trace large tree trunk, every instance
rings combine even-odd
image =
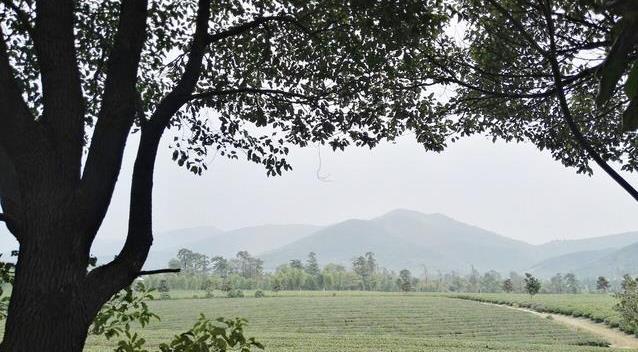
[[[5,352],[50,351],[82,351],[88,328],[96,311],[86,304],[88,293],[84,281],[86,274],[86,261],[75,246],[68,246],[68,240],[74,236],[63,227],[52,226],[50,221],[31,221],[27,233],[32,240],[21,244],[16,273],[1,351]]]

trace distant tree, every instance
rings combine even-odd
[[[159,285],[158,289],[157,289],[160,294],[160,298],[163,299],[170,299],[170,294],[169,296],[170,289],[166,280],[161,280]]]
[[[368,270],[365,257],[360,256],[353,259],[352,266],[355,273],[359,278],[361,282],[361,290],[368,290]]]
[[[519,274],[513,271],[509,273],[509,278],[511,279],[513,288],[513,292],[524,292],[524,277]]]
[[[263,261],[260,259],[252,256],[249,252],[245,251],[241,251],[237,253],[236,258],[232,260],[231,266],[235,267],[236,272],[238,272],[241,277],[248,279],[257,279],[262,275],[263,271]]]
[[[194,272],[194,267],[195,253],[189,249],[183,248],[178,251],[177,256],[178,261],[179,259],[181,270],[185,273],[190,273]]]
[[[180,261],[176,258],[173,258],[169,260],[168,264],[168,268],[171,269],[181,269],[181,265]]]
[[[320,268],[317,260],[316,253],[312,252],[310,252],[307,259],[306,264],[304,268],[306,272],[307,273],[311,276],[316,277],[320,274]]]
[[[412,281],[412,276],[410,271],[406,269],[402,269],[399,274],[399,278],[397,280],[397,285],[403,293],[404,292],[408,292],[413,290]]]
[[[509,278],[505,280],[504,279],[502,287],[503,291],[507,293],[510,293],[514,290],[512,280]]]
[[[471,271],[467,278],[467,286],[466,291],[471,292],[480,292],[480,273],[476,270],[474,266],[472,264],[471,269]]]
[[[499,292],[502,288],[500,284],[501,282],[501,275],[497,272],[492,270],[483,274],[480,280],[480,292],[487,292],[492,293]]]
[[[609,288],[610,284],[608,280],[603,276],[599,276],[597,279],[596,283],[596,287],[599,292],[601,292],[606,293]]]
[[[306,264],[304,268],[305,272],[309,275],[309,281],[310,289],[316,289],[320,287],[321,281],[321,270],[318,263],[316,255],[314,252],[310,252],[307,259]]]
[[[580,283],[576,277],[574,273],[569,273],[564,276],[565,282],[566,292],[568,293],[575,294],[580,292]]]
[[[620,313],[623,323],[622,325],[628,330],[635,331],[638,329],[638,281],[629,275],[625,275],[621,284],[622,290],[615,295],[618,302],[614,307],[615,310]]]
[[[304,270],[304,266],[301,260],[297,259],[292,259],[290,262],[290,267],[294,269],[303,270]]]
[[[525,273],[525,277],[524,279],[525,285],[525,289],[528,294],[533,297],[535,295],[540,291],[541,287],[541,282],[531,274],[529,273]]]
[[[552,293],[556,293],[560,294],[564,292],[565,290],[565,283],[563,277],[561,273],[557,273],[552,277],[550,279],[550,290]]]
[[[228,275],[230,271],[230,266],[229,261],[225,258],[221,256],[216,256],[212,258],[211,257],[211,261],[213,272],[221,277],[224,278],[228,277]]]
[[[368,273],[371,277],[377,270],[377,262],[374,256],[374,252],[366,252],[365,255],[366,262]]]

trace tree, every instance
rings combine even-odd
[[[452,6],[454,14],[466,25],[461,42],[451,34],[440,42],[436,55],[428,52],[420,57],[423,67],[436,66],[438,80],[449,86],[451,99],[438,111],[443,116],[457,116],[458,122],[453,128],[465,134],[489,134],[496,140],[533,142],[540,150],[548,150],[555,159],[570,167],[576,167],[579,173],[592,173],[592,160],[631,196],[638,201],[638,191],[610,166],[610,162],[619,163],[624,171],[638,170],[638,151],[634,148],[638,123],[638,74],[636,48],[638,37],[637,4],[631,0],[572,1],[562,0],[492,0],[482,1],[456,0]],[[626,76],[624,89],[616,89],[617,83]]]
[[[635,331],[638,327],[638,281],[629,275],[624,275],[621,285],[622,290],[618,293],[615,296],[618,301],[614,307],[615,310],[620,313],[623,323],[621,327],[626,331]]]
[[[550,288],[551,292],[560,294],[564,292],[565,290],[565,285],[562,274],[560,273],[555,274],[550,280]]]
[[[476,270],[474,266],[472,264],[471,269],[471,271],[468,277],[467,284],[467,289],[465,289],[469,292],[480,292],[480,273]]]
[[[410,271],[406,269],[402,269],[399,274],[399,278],[397,280],[397,284],[402,292],[409,292],[413,290],[412,281],[412,276]]]
[[[304,270],[304,267],[302,261],[298,259],[294,259],[290,261],[290,266],[291,268],[300,270]]]
[[[352,145],[374,147],[380,140],[393,139],[407,129],[418,130],[417,138],[429,150],[442,150],[449,132],[446,124],[431,118],[431,104],[422,95],[423,82],[410,58],[429,49],[447,18],[437,10],[438,1],[380,1],[369,4],[356,1],[315,2],[311,1],[235,1],[213,2],[205,0],[165,1],[2,1],[0,15],[0,203],[3,212],[0,217],[21,246],[1,351],[81,351],[92,319],[107,300],[139,276],[153,241],[152,202],[154,167],[162,137],[172,131],[173,160],[197,175],[206,170],[206,153],[211,150],[235,160],[241,155],[265,167],[269,176],[291,169],[285,158],[291,145],[326,144],[337,150]],[[133,167],[127,236],[120,252],[114,260],[87,272],[91,246],[107,212],[122,166],[125,147],[133,131],[137,134],[137,150]],[[215,121],[209,121],[205,111],[212,111]]]
[[[364,256],[360,256],[353,259],[352,266],[353,264],[353,270],[357,275],[361,282],[361,289],[366,290],[372,290],[375,285],[374,278],[374,274],[377,268],[376,260],[374,257],[374,253],[368,251]]]
[[[509,278],[505,280],[504,279],[502,288],[504,292],[509,293],[510,293],[514,290],[512,280]]]
[[[487,272],[481,277],[480,284],[480,292],[484,292],[493,293],[499,292],[502,288],[500,284],[501,282],[501,275],[497,272],[493,270]]]
[[[540,291],[541,287],[541,282],[531,274],[529,273],[525,273],[525,277],[524,279],[525,285],[525,289],[528,294],[533,297],[535,295]]]
[[[597,278],[596,285],[596,289],[600,292],[606,293],[609,288],[610,283],[609,282],[604,276],[600,276]]]
[[[566,292],[568,293],[575,294],[579,292],[580,292],[580,284],[576,277],[574,273],[570,273],[566,274],[564,279],[565,279]]]
[[[222,278],[226,278],[228,276],[230,269],[230,265],[228,261],[228,260],[221,256],[216,256],[212,258],[211,257],[211,262],[212,268],[214,273],[218,275]]]
[[[321,270],[318,263],[315,252],[310,252],[304,268],[305,272],[310,276],[312,288],[310,289],[315,289],[320,286],[321,276]]]

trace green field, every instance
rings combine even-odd
[[[330,293],[316,292],[312,294],[293,292],[280,292],[277,297],[251,298],[174,299],[150,302],[152,309],[162,317],[162,321],[153,323],[141,332],[152,348],[168,340],[175,334],[190,327],[201,311],[210,317],[243,317],[249,320],[247,335],[256,337],[266,345],[268,351],[428,351],[612,351],[608,348],[585,346],[603,343],[600,339],[587,333],[572,330],[551,320],[514,310],[481,304],[477,302],[419,294],[406,295],[395,293]],[[112,350],[112,345],[101,339],[91,338],[87,350],[94,352]],[[173,297],[190,296],[189,292],[173,292]]]
[[[447,296],[500,304],[516,305],[541,312],[548,312],[588,318],[597,322],[603,322],[613,327],[619,327],[624,330],[622,324],[620,317],[613,307],[617,301],[612,295],[606,294],[542,294],[534,296],[533,298],[526,294],[484,293],[463,293],[465,294],[449,295]],[[633,331],[626,331],[632,334]]]

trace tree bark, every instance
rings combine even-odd
[[[61,351],[80,352],[83,348],[89,326],[94,316],[85,303],[86,290],[83,283],[86,272],[85,261],[77,251],[73,251],[66,241],[73,237],[67,226],[55,226],[51,221],[60,221],[65,217],[61,214],[55,214],[48,217],[47,221],[29,219],[27,231],[29,238],[38,238],[38,240],[25,241],[21,244],[4,336],[0,351],[6,352],[47,351]]]

